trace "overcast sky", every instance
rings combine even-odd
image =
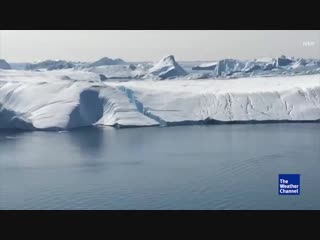
[[[68,30],[60,31],[39,31],[31,30],[29,31],[0,31],[0,58],[6,59],[9,62],[24,62],[51,59],[60,59],[78,61],[93,61],[106,56],[112,58],[121,58],[128,61],[157,61],[162,57],[169,54],[173,54],[178,61],[183,61],[200,60],[207,61],[227,58],[248,59],[262,57],[275,57],[283,54],[287,56],[320,58],[320,30],[308,31],[266,31],[262,30],[256,31],[220,31],[214,30],[206,31],[200,30],[194,31],[188,30],[154,31],[148,30],[112,31],[108,30],[98,31],[72,31]],[[306,46],[309,41],[311,46]]]

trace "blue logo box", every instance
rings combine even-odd
[[[300,174],[279,174],[278,185],[278,194],[281,195],[300,195]]]

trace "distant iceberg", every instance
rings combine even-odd
[[[86,69],[87,71],[99,74],[102,80],[104,81],[110,79],[139,79],[143,77],[146,73],[144,66],[140,65],[135,65],[132,64],[128,65],[106,65],[95,67],[88,68]]]
[[[290,59],[283,55],[280,57],[276,58],[276,67],[281,67],[290,65],[292,63],[296,61],[294,59]]]
[[[229,75],[233,74],[233,73],[242,71],[245,66],[245,63],[241,61],[232,59],[225,59],[219,61],[216,68],[215,67],[215,72],[216,76]]]
[[[197,66],[192,67],[192,70],[215,70],[216,66],[217,68],[218,62],[211,62],[209,63],[204,63],[200,65],[195,65]]]
[[[102,58],[88,65],[90,66],[87,67],[97,67],[107,65],[118,65],[125,64],[127,63],[123,60],[118,58],[116,59],[112,59],[107,57],[103,57],[105,58]]]
[[[8,70],[12,68],[11,67],[4,59],[0,59],[0,69]]]
[[[62,60],[48,60],[44,61],[36,63],[30,63],[25,65],[25,69],[28,70],[37,70],[44,69],[49,71],[53,70],[64,69],[74,68],[75,66],[76,65],[71,62],[69,62]]]
[[[151,68],[149,69],[148,74],[153,76],[158,77],[161,79],[165,79],[174,78],[182,76],[186,76],[188,73],[176,62],[174,56],[172,55],[168,55],[170,56],[167,56],[162,59]]]
[[[211,70],[212,77],[219,78],[239,78],[243,77],[266,76],[289,75],[294,75],[315,74],[320,73],[320,61],[313,59],[301,59],[288,58],[283,55],[276,58],[263,58],[250,60],[223,59],[216,62],[211,62],[205,63],[198,65],[192,67],[193,73],[199,71],[207,71]]]
[[[103,80],[110,79],[163,79],[169,79],[186,76],[188,74],[175,60],[174,56],[170,55],[165,57],[155,64],[150,66],[150,63],[129,64],[124,62],[120,62],[117,64],[113,62],[109,62],[110,59],[106,59],[106,61],[103,61],[98,64],[95,63],[90,65],[87,69],[88,71],[97,73],[103,75]]]

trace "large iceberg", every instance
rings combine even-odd
[[[186,81],[180,80],[164,81],[142,82],[109,83],[114,86],[118,86],[127,93],[130,93],[128,97],[143,106],[143,112],[154,119],[158,121],[160,125],[170,125],[203,122],[239,122],[272,121],[316,121],[320,120],[320,75],[306,75],[304,76],[257,78],[247,78],[232,80],[192,80]]]
[[[0,128],[26,129],[33,130],[57,130],[99,125],[126,127],[139,126],[163,126],[194,123],[247,122],[258,121],[320,121],[320,74],[298,76],[264,77],[234,79],[230,80],[184,80],[156,81],[152,80],[120,82],[101,82],[98,74],[93,72],[73,70],[61,70],[42,72],[3,70],[0,74]]]
[[[14,73],[6,74],[0,72],[0,128],[53,130],[57,130],[75,128],[85,126],[99,125],[120,126],[143,126],[158,125],[158,123],[142,114],[137,110],[135,104],[131,103],[127,96],[114,87],[105,85],[98,81],[97,79],[92,81],[90,74],[86,75],[88,79],[72,80],[83,74],[69,72],[50,74],[49,73],[35,72],[31,74],[20,71],[19,73]],[[68,80],[64,80],[67,73],[68,75]]]

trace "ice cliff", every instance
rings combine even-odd
[[[311,75],[259,78],[248,78],[228,80],[183,80],[157,81],[148,80],[142,81],[116,82],[101,82],[98,74],[92,72],[65,70],[42,72],[18,71],[10,71],[0,70],[0,128],[4,129],[57,130],[75,128],[85,126],[103,125],[124,127],[135,126],[150,126],[159,125],[163,126],[196,123],[245,122],[260,121],[320,121],[320,74]]]

